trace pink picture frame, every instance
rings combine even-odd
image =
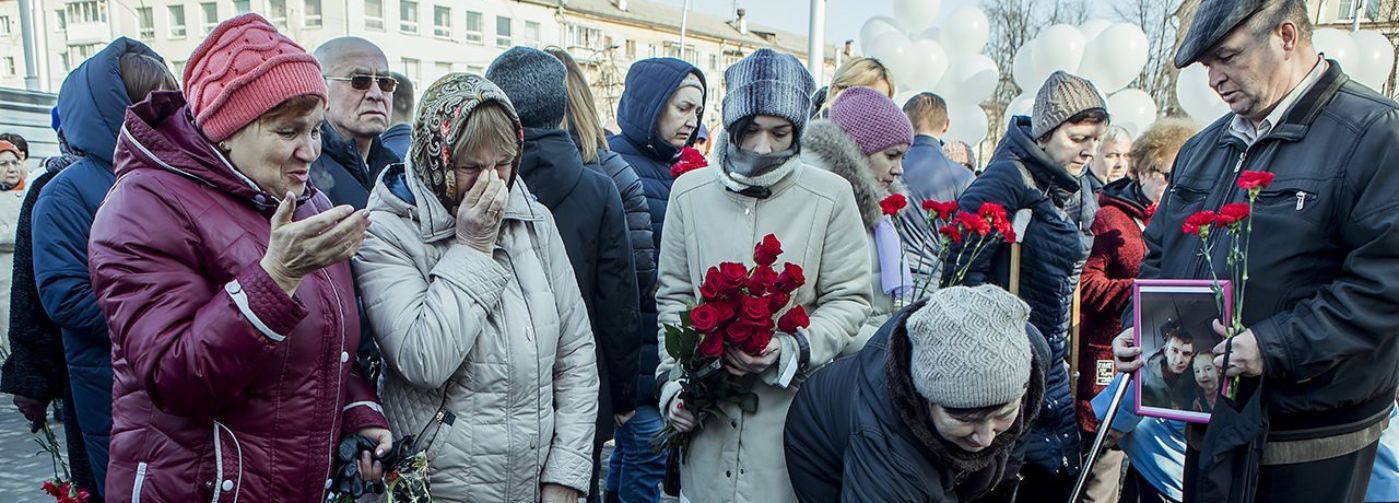
[[[1217,319],[1227,322],[1232,314],[1232,284],[1226,280],[1218,280],[1218,287],[1223,293],[1222,305],[1216,298],[1216,282],[1212,280],[1135,280],[1133,288],[1134,343],[1143,350],[1141,356],[1146,362],[1133,379],[1136,415],[1208,424],[1212,409],[1228,386],[1222,371],[1214,366],[1212,349],[1223,339],[1212,330],[1211,321]]]

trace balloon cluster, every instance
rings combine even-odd
[[[1138,25],[1122,22],[1114,23],[1101,19],[1091,19],[1080,25],[1056,24],[1042,30],[1036,38],[1023,45],[1013,57],[1012,77],[1023,92],[1011,102],[1007,109],[1007,117],[1031,114],[1035,96],[1045,80],[1054,72],[1062,70],[1090,80],[1106,98],[1113,125],[1123,126],[1133,137],[1144,131],[1157,118],[1157,106],[1150,95],[1138,89],[1124,89],[1137,79],[1147,62],[1149,45],[1146,35]]]
[[[975,6],[963,6],[948,13],[941,26],[935,26],[941,0],[894,0],[894,17],[872,17],[862,26],[859,41],[863,54],[878,59],[892,72],[897,87],[895,101],[901,105],[916,93],[927,91],[935,92],[947,101],[951,127],[944,137],[947,141],[962,140],[973,146],[979,144],[987,135],[988,119],[980,104],[991,97],[1000,79],[1000,70],[994,61],[982,53],[990,35],[990,23],[983,11]]]

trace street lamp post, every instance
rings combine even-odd
[[[824,58],[825,0],[810,0],[810,20],[808,44],[808,69],[819,88],[823,82]]]
[[[37,72],[37,52],[34,47],[36,38],[33,26],[31,0],[19,0],[21,33],[23,41],[23,48],[25,63],[25,86],[28,91],[39,91],[39,80]]]

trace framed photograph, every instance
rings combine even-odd
[[[1207,423],[1217,399],[1224,391],[1225,380],[1221,369],[1214,367],[1212,349],[1223,339],[1211,328],[1213,320],[1229,320],[1232,289],[1228,281],[1220,281],[1224,296],[1223,313],[1215,297],[1214,284],[1211,280],[1137,280],[1134,284],[1135,341],[1147,363],[1138,372],[1134,381],[1137,415],[1203,423]]]

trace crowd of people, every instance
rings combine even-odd
[[[481,75],[454,73],[417,89],[370,39],[341,36],[308,52],[256,13],[225,20],[189,56],[182,76],[143,43],[121,37],[76,67],[61,87],[52,120],[63,150],[29,173],[25,139],[0,134],[0,318],[7,353],[0,384],[36,431],[60,403],[73,483],[99,501],[322,501],[384,491],[448,501],[656,503],[667,493],[692,502],[1067,502],[1080,484],[1086,502],[1399,501],[1395,402],[1399,401],[1399,177],[1389,168],[1399,131],[1399,105],[1348,79],[1338,63],[1315,52],[1304,2],[1203,2],[1173,63],[1203,63],[1232,113],[1206,126],[1164,118],[1135,136],[1114,124],[1102,93],[1088,79],[1058,71],[1038,90],[1031,115],[1014,117],[982,168],[971,145],[939,139],[949,130],[948,102],[928,91],[896,104],[897,77],[875,58],[853,58],[819,84],[794,56],[759,48],[724,71],[719,111],[704,110],[717,83],[680,58],[641,59],[630,66],[612,132],[599,116],[585,72],[563,49],[510,48]],[[715,264],[753,262],[753,246],[767,234],[780,238],[783,255],[806,275],[788,300],[810,315],[805,327],[777,331],[762,351],[725,350],[714,368],[751,385],[751,403],[721,403],[722,415],[687,407],[687,370],[668,348],[665,327],[685,324]],[[1244,198],[1232,181],[1242,169],[1276,176],[1256,206],[1244,333],[1195,335],[1177,325],[1159,334],[1165,350],[1144,356],[1134,342],[1133,285],[1136,279],[1210,279],[1225,260],[1204,260],[1180,227],[1194,212]],[[1016,216],[1014,242],[943,238],[924,200]],[[1208,425],[1136,415],[1135,395],[1107,410],[1129,375],[1144,381],[1142,399],[1213,414]],[[660,435],[688,434],[684,452],[657,448]],[[1221,396],[1221,382],[1237,378],[1234,397]]]

